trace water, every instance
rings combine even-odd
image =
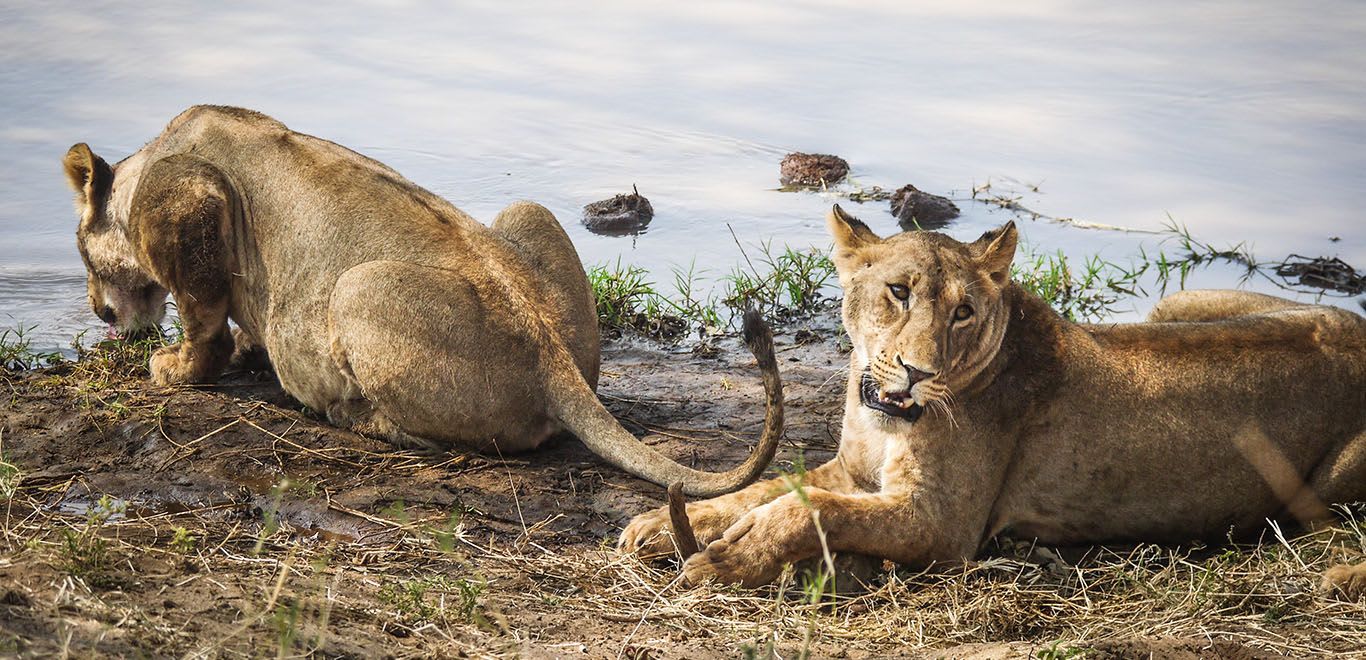
[[[906,183],[963,200],[982,182],[1019,190],[1027,207],[1051,215],[1153,231],[1173,219],[1216,247],[1247,241],[1262,261],[1297,253],[1366,264],[1366,235],[1357,208],[1366,188],[1366,4],[1337,0],[1251,5],[1233,0],[1193,3],[1162,0],[1125,7],[1097,1],[1039,3],[963,2],[937,9],[905,2],[779,3],[467,3],[455,10],[418,4],[335,2],[282,10],[277,3],[8,3],[0,12],[0,327],[36,324],[35,344],[57,346],[98,323],[86,308],[70,198],[58,163],[69,144],[83,140],[112,162],[137,149],[185,106],[207,102],[243,105],[374,156],[485,221],[511,200],[527,198],[546,204],[563,220],[586,263],[616,260],[648,267],[664,282],[675,264],[723,275],[742,259],[727,226],[746,244],[826,245],[823,218],[830,196],[776,192],[778,160],[792,149],[840,154],[851,162],[857,183],[893,188]],[[1033,249],[1127,260],[1160,244],[1154,235],[1081,229],[1040,220],[1022,222],[1024,238]],[[595,237],[577,224],[583,204],[629,190],[633,183],[652,201],[657,216],[642,236]],[[1011,214],[962,200],[963,217],[947,231],[971,239]],[[1199,272],[1195,286],[1238,286],[1239,269],[1224,265]],[[849,206],[880,232],[896,229],[883,203]],[[1135,318],[1152,304],[1147,297],[1128,304],[1117,318]],[[1278,291],[1269,281],[1254,280],[1251,289]]]

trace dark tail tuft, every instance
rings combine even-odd
[[[761,371],[776,367],[776,361],[774,355],[771,330],[757,310],[751,307],[744,312],[743,319],[743,337],[745,342],[758,361]]]
[[[698,552],[700,548],[686,511],[686,502],[683,491],[684,487],[682,482],[675,481],[668,488],[668,497],[670,518],[676,546],[682,560],[686,561],[689,557]]]

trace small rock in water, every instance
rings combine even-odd
[[[617,195],[609,199],[590,203],[584,207],[583,224],[594,233],[606,235],[623,235],[639,233],[649,224],[653,217],[653,209],[648,199],[640,195],[637,189],[633,185],[633,193]]]
[[[783,158],[780,165],[780,183],[785,186],[819,187],[823,185],[833,185],[846,177],[849,171],[849,164],[843,159],[835,155],[823,154],[791,153]]]
[[[909,184],[897,190],[893,195],[891,201],[891,211],[896,217],[903,230],[926,229],[937,229],[948,225],[951,220],[959,216],[960,212],[957,206],[947,198],[927,193]]]

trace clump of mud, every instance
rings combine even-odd
[[[895,191],[891,199],[891,210],[903,230],[928,229],[938,229],[946,226],[960,214],[958,207],[946,197],[931,194],[920,190],[913,185],[908,184]]]
[[[605,235],[625,235],[639,233],[647,227],[654,215],[653,207],[648,199],[640,195],[637,189],[633,185],[633,193],[617,195],[609,199],[594,202],[584,206],[583,225],[594,233]]]
[[[849,173],[849,164],[843,159],[837,156],[826,154],[812,154],[796,152],[785,155],[780,165],[780,181],[783,186],[816,187],[832,185],[844,179]]]

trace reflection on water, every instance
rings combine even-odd
[[[0,314],[39,324],[56,345],[93,321],[85,310],[69,198],[57,163],[70,143],[84,140],[112,160],[134,151],[185,106],[205,102],[245,105],[378,158],[486,221],[511,200],[533,198],[557,212],[588,263],[616,259],[649,266],[668,281],[668,265],[689,263],[720,276],[740,259],[727,225],[746,243],[826,244],[822,216],[831,200],[818,195],[776,193],[778,161],[791,150],[839,154],[850,161],[856,181],[891,189],[907,183],[958,200],[964,215],[947,231],[971,239],[1008,215],[969,200],[972,185],[1012,178],[1040,188],[1023,202],[1041,213],[1139,229],[1159,229],[1170,217],[1216,246],[1247,240],[1264,261],[1295,253],[1366,263],[1366,240],[1356,209],[1366,187],[1366,5],[1343,0],[1250,6],[1231,0],[1195,4],[1168,0],[1122,6],[1095,1],[1034,3],[968,2],[935,8],[888,0],[848,6],[819,2],[736,5],[732,3],[476,3],[453,9],[395,3],[337,2],[285,9],[274,3],[25,3],[0,10]],[[1157,240],[1150,235],[1086,230],[1038,221],[1021,226],[1031,246],[1125,260]],[[596,237],[577,224],[583,206],[634,185],[648,192],[656,214],[647,232],[630,238]],[[852,208],[879,231],[894,232],[896,223],[884,203]],[[1237,270],[1215,268],[1201,275],[1197,285],[1236,285]]]

